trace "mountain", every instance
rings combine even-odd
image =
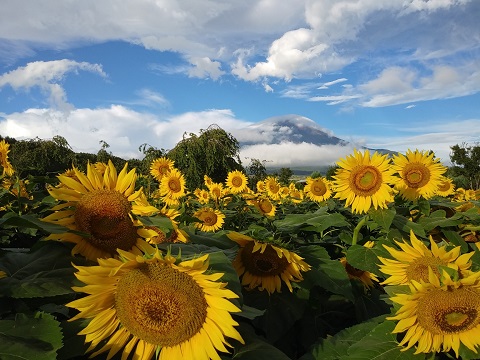
[[[235,132],[236,137],[241,146],[245,146],[263,144],[280,144],[288,142],[297,144],[304,143],[308,143],[320,146],[323,145],[336,145],[347,146],[348,142],[339,138],[334,136],[330,131],[321,127],[314,121],[306,117],[293,114],[280,116],[272,117],[244,128]]]
[[[251,158],[265,161],[266,170],[278,169],[282,167],[288,167],[296,173],[302,172],[307,173],[317,170],[322,172],[329,167],[333,165],[341,158],[353,153],[353,149],[363,150],[368,148],[362,145],[353,143],[334,136],[333,132],[320,126],[314,121],[306,117],[292,114],[269,118],[241,129],[237,129],[231,133],[239,141],[242,161],[248,164]],[[369,149],[384,154],[394,152],[384,149]]]

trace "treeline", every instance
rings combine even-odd
[[[116,168],[122,168],[128,161],[130,169],[136,167],[138,173],[145,176],[149,176],[151,162],[158,157],[167,157],[175,162],[175,166],[185,175],[187,188],[192,189],[200,187],[203,182],[203,176],[208,175],[214,182],[223,182],[230,171],[239,170],[248,175],[252,185],[268,176],[264,160],[252,158],[247,166],[243,165],[239,157],[240,146],[238,141],[228,132],[213,124],[206,129],[202,129],[198,135],[193,133],[184,133],[183,139],[171,150],[167,150],[148,144],[142,144],[138,150],[143,153],[143,159],[124,159],[117,156],[108,151],[109,145],[104,140],[100,141],[100,150],[96,153],[74,152],[66,139],[60,136],[56,136],[48,140],[38,138],[26,140],[17,140],[13,138],[0,136],[0,141],[4,140],[10,144],[9,159],[18,177],[54,175],[64,172],[74,166],[85,172],[87,163],[104,162],[112,161]],[[446,175],[453,180],[456,187],[475,190],[480,188],[480,146],[477,142],[473,145],[464,143],[451,146],[450,160],[452,164],[449,168]],[[293,172],[290,168],[281,168],[274,173],[282,183],[287,183]],[[334,173],[335,167],[330,167],[324,175],[317,171],[312,173],[312,178],[321,175],[328,177]]]

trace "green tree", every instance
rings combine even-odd
[[[267,173],[265,164],[266,160],[259,161],[261,160],[255,158],[251,158],[249,164],[246,168],[247,174],[249,178],[249,182],[254,190],[258,181],[262,181],[263,180],[267,177]]]
[[[453,165],[451,170],[455,176],[463,176],[467,181],[469,189],[480,189],[480,146],[477,142],[475,145],[469,145],[465,142],[460,145],[451,146],[451,150],[450,159]]]
[[[228,172],[235,170],[244,170],[241,164],[239,153],[240,146],[237,140],[229,133],[220,128],[218,125],[212,124],[206,130],[201,128],[199,137],[193,133],[184,133],[183,139],[171,150],[166,154],[169,158],[175,161],[175,166],[185,175],[187,188],[191,190],[202,186],[204,179],[204,175],[208,175],[215,182],[225,182]]]
[[[290,179],[293,175],[294,174],[292,170],[288,167],[281,167],[277,174],[278,180],[282,185],[287,185],[290,183]]]

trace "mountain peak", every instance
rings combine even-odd
[[[344,146],[349,143],[334,136],[332,132],[319,126],[316,122],[306,117],[294,114],[271,117],[242,129],[235,131],[235,135],[241,146],[245,146],[259,144],[265,144],[300,143],[308,143],[316,145],[340,145]]]

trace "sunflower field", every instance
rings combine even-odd
[[[152,161],[148,176],[139,174],[135,168],[116,168],[112,162],[87,163],[85,173],[74,166],[64,173],[20,179],[8,159],[8,143],[0,143],[0,360],[95,359],[147,359],[330,360],[479,359],[480,338],[480,192],[458,188],[444,175],[447,169],[433,153],[414,150],[390,156],[358,150],[339,160],[333,178],[307,177],[305,184],[282,184],[272,175],[253,185],[241,170],[231,171],[221,184],[205,175],[202,187],[188,190],[183,173],[165,156]]]

